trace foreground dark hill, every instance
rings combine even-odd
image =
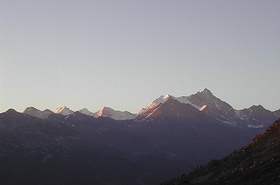
[[[162,183],[162,185],[184,185],[188,184],[209,185],[209,184],[216,185],[237,185],[235,184],[244,185],[257,185],[261,184],[270,185],[280,185],[280,119],[279,119],[262,133],[258,135],[245,147],[233,153],[227,157],[221,160],[213,160],[208,163],[205,167],[200,167],[195,170],[187,175],[183,175],[180,177],[174,178],[166,183]]]

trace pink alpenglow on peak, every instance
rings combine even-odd
[[[170,95],[168,94],[166,95],[162,96],[164,95],[162,95],[151,103],[145,108],[144,108],[137,114],[139,115],[145,113],[150,110],[159,105],[159,104],[163,104],[171,98],[174,98]]]
[[[206,105],[204,105],[198,110],[202,111],[208,106]]]
[[[115,120],[127,120],[135,118],[136,114],[133,114],[127,111],[121,111],[115,110],[109,107],[103,107],[103,108],[95,113],[94,112],[96,118],[97,117],[107,117],[111,118]]]
[[[175,97],[168,94],[164,96],[163,95],[158,98],[151,103],[145,108],[142,109],[138,114],[138,116],[142,114],[144,114],[150,110],[154,109],[156,107],[160,104],[162,104],[166,103],[169,99],[173,99],[179,102],[179,103],[188,104],[189,104],[193,106],[198,109],[201,107],[196,106],[190,102],[192,101],[189,100],[189,96],[187,96]]]
[[[74,111],[73,111],[67,107],[65,106],[61,107],[58,107],[54,112],[54,113],[64,115],[64,116],[69,115],[74,113]]]

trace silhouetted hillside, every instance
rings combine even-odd
[[[270,185],[280,185],[280,119],[279,119],[262,133],[258,135],[245,147],[233,153],[227,157],[221,160],[211,160],[207,165],[203,167],[199,167],[187,175],[183,175],[179,177],[174,178],[162,184],[163,185],[184,185],[188,184],[209,185],[225,185],[223,184],[232,185],[257,185],[261,184]]]

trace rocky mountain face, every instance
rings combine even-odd
[[[244,109],[240,111],[237,111],[237,114],[240,119],[240,123],[244,122],[247,123],[247,127],[252,128],[260,128],[267,127],[268,123],[267,125],[268,122],[272,122],[278,118],[278,117],[275,113],[264,108],[263,106],[259,105],[257,106],[252,106],[249,108]]]
[[[155,106],[148,109],[147,110],[147,111],[142,113],[137,116],[137,120],[146,119],[157,119],[155,118],[164,119],[182,119],[190,117],[198,118],[203,115],[202,113],[191,105],[178,102],[177,100],[172,97],[169,97],[164,104],[161,103]]]
[[[279,119],[263,132],[255,137],[248,145],[235,152],[221,160],[211,160],[207,165],[203,167],[199,167],[195,170],[191,172],[187,175],[183,174],[182,176],[169,180],[168,182],[162,183],[162,185],[181,185],[192,184],[207,185],[211,184],[216,185],[221,185],[225,184],[232,185],[238,184],[243,185],[257,185],[261,184],[272,185],[278,185],[280,181],[280,136],[280,119]]]
[[[231,105],[230,105],[227,103],[214,96],[210,90],[206,89],[204,89],[204,90],[193,95],[189,96],[189,99],[192,104],[198,107],[202,107],[202,106],[206,105],[205,109],[202,111],[204,111],[209,115],[223,121],[230,121],[232,117],[233,119],[235,116],[235,112]]]
[[[247,128],[252,129],[257,129],[259,132],[263,130],[268,127],[268,125],[279,117],[279,111],[272,112],[259,105],[260,106],[254,106],[241,110],[236,110],[230,105],[224,101],[218,98],[208,89],[204,89],[204,90],[189,96],[174,97],[170,95],[161,96],[151,103],[145,108],[140,111],[136,117],[136,119],[148,119],[152,117],[154,113],[159,111],[155,111],[159,106],[165,104],[170,99],[175,100],[181,104],[185,104],[191,106],[196,109],[221,122],[230,126],[242,128],[247,129]],[[172,113],[171,110],[168,114]]]
[[[235,127],[246,128],[256,129],[263,130],[268,127],[270,123],[277,119],[277,115],[273,112],[266,109],[260,105],[258,106],[252,106],[248,108],[241,110],[235,110],[232,106],[220,99],[213,95],[211,91],[207,89],[205,89],[202,91],[188,97],[190,101],[193,105],[200,107],[207,105],[203,111],[207,113],[210,116],[224,123]]]

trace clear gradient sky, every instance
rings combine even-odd
[[[59,106],[65,105],[76,111],[85,107],[94,112],[104,106],[108,106],[120,110],[126,110],[136,113],[160,95],[169,94],[176,96],[189,95],[207,87],[218,97],[228,102],[236,109],[241,109],[256,104],[262,104],[266,109],[275,110],[280,108],[280,0],[274,0],[158,0],[0,0],[0,113],[10,108],[22,111],[28,106],[33,106],[42,110],[49,108],[53,110]]]

